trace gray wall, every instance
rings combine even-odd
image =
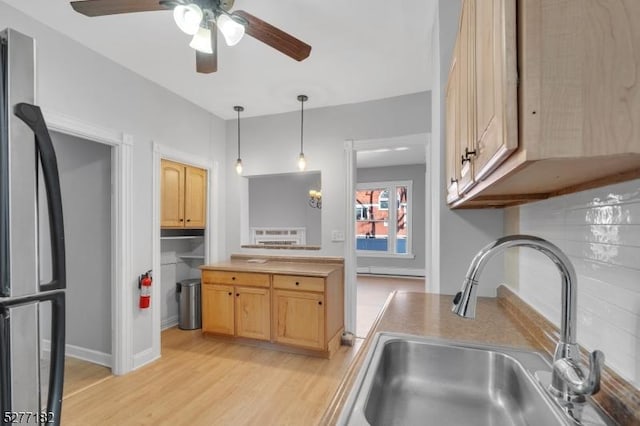
[[[344,141],[387,138],[429,132],[431,127],[430,118],[431,97],[429,91],[414,94],[355,104],[313,109],[313,98],[309,99],[305,112],[305,124],[304,143],[307,169],[320,171],[322,175],[322,190],[323,198],[321,251],[292,252],[299,255],[344,256],[345,242],[331,242],[332,230],[345,231],[346,192],[345,181]],[[242,119],[242,157],[246,176],[296,172],[300,144],[300,112]],[[242,179],[230,166],[227,170],[227,252],[273,253],[273,251],[240,248],[241,216],[237,213],[242,210]],[[236,120],[228,120],[227,125],[227,164],[234,164],[236,157],[237,139]]]
[[[62,134],[52,133],[52,138],[58,161],[63,206],[67,267],[67,289],[66,296],[67,318],[66,324],[67,344],[104,353],[111,354],[111,292],[112,288],[111,265],[111,147]],[[40,263],[42,279],[48,281],[51,276],[49,229],[45,192],[41,177],[39,188]],[[48,323],[49,316],[46,311],[43,316],[43,323]]]
[[[142,311],[138,309],[136,276],[152,268],[152,141],[194,155],[221,162],[221,169],[225,170],[225,122],[197,106],[104,57],[0,1],[0,28],[10,27],[36,38],[37,82],[37,100],[40,106],[96,125],[123,131],[134,137],[133,154],[134,175],[131,184],[133,209],[132,224],[132,273],[125,285],[130,288],[133,308],[133,353],[141,353],[152,346],[152,309]],[[224,218],[221,214],[220,227],[212,231],[220,253],[225,251]],[[221,196],[224,200],[225,175],[220,176]]]
[[[412,249],[415,259],[402,259],[371,257],[357,257],[357,267],[367,267],[371,266],[395,268],[418,269],[425,270],[425,197],[426,193],[425,182],[426,165],[422,164],[408,165],[372,168],[357,168],[357,183],[408,180],[412,181],[412,193],[410,221],[412,241]]]
[[[321,209],[313,208],[308,204],[308,193],[310,189],[321,190],[321,178],[320,173],[310,172],[280,175],[248,177],[249,197],[249,227],[306,227],[306,245],[321,245]]]
[[[441,172],[437,180],[432,179],[432,183],[438,192],[438,202],[433,206],[440,218],[439,236],[439,245],[433,249],[439,256],[440,276],[436,278],[440,293],[453,294],[460,290],[466,269],[476,253],[488,243],[503,235],[503,211],[496,209],[472,210],[450,210],[446,204],[445,181],[445,168],[444,97],[453,50],[458,31],[461,0],[438,0],[438,21],[435,27],[434,39],[438,42],[433,46],[434,56],[432,120],[433,124],[432,141],[439,144]],[[499,255],[489,263],[483,274],[479,291],[479,295],[495,296],[497,286],[504,281],[503,255]]]

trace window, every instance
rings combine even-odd
[[[411,255],[410,214],[411,190],[411,181],[396,181],[394,182],[362,183],[357,185],[355,197],[355,207],[356,249],[359,256],[404,256]]]

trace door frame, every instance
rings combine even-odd
[[[152,344],[151,351],[145,358],[136,362],[136,367],[161,357],[161,311],[158,303],[161,299],[161,235],[160,198],[161,160],[165,159],[201,168],[207,170],[207,183],[208,187],[206,204],[207,208],[206,217],[205,240],[204,244],[205,252],[205,265],[220,260],[220,250],[215,241],[220,238],[221,229],[219,229],[220,217],[219,209],[214,208],[214,201],[220,200],[220,189],[219,163],[158,143],[153,141],[152,178],[153,185],[152,198],[152,262],[153,278],[156,285],[152,286],[151,326],[152,332]]]
[[[133,310],[131,288],[136,279],[132,275],[131,259],[132,255],[132,231],[131,227],[132,215],[132,156],[133,136],[121,131],[104,127],[48,109],[42,109],[49,130],[81,139],[90,142],[103,144],[111,147],[111,174],[112,186],[111,215],[111,278],[112,282],[111,295],[111,313],[112,347],[110,364],[113,375],[122,375],[132,370],[133,364],[132,341]]]
[[[356,234],[354,216],[355,194],[357,183],[357,151],[367,149],[367,145],[378,144],[380,140],[346,140],[344,145],[346,198],[344,258],[345,262],[345,330],[355,334],[357,314],[357,260],[355,242]],[[439,192],[436,188],[432,188],[432,183],[439,182],[439,176],[441,169],[438,152],[434,153],[432,148],[432,136],[431,132],[425,132],[425,159],[426,163],[425,184],[425,291],[436,291],[440,288],[434,283],[439,277],[439,266],[438,248],[440,244],[439,225],[439,207],[438,198]]]

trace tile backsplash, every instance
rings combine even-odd
[[[519,213],[519,232],[545,238],[560,247],[571,259],[578,275],[578,322],[577,333],[579,343],[589,350],[600,349],[605,353],[607,366],[640,389],[640,179],[627,182],[563,196],[521,206]],[[518,255],[519,263],[517,270],[518,284],[509,283],[522,298],[555,324],[559,326],[561,301],[560,276],[555,266],[543,255],[533,250],[521,248]]]

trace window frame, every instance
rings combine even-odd
[[[388,195],[388,206],[395,206],[397,207],[388,209],[389,214],[387,219],[389,224],[393,223],[397,225],[397,218],[398,210],[401,204],[397,197],[397,187],[407,187],[406,217],[405,222],[407,226],[406,241],[406,253],[397,253],[397,226],[387,226],[388,233],[387,240],[387,251],[357,250],[357,241],[358,235],[356,234],[353,242],[357,257],[375,257],[398,258],[415,258],[412,248],[413,220],[413,193],[412,188],[413,184],[413,180],[398,180],[394,181],[362,182],[356,184],[356,191],[381,189],[387,191]],[[357,230],[357,214],[353,218]],[[358,204],[355,200],[355,192],[354,194],[354,205],[356,209]],[[378,209],[386,211],[385,209]]]

